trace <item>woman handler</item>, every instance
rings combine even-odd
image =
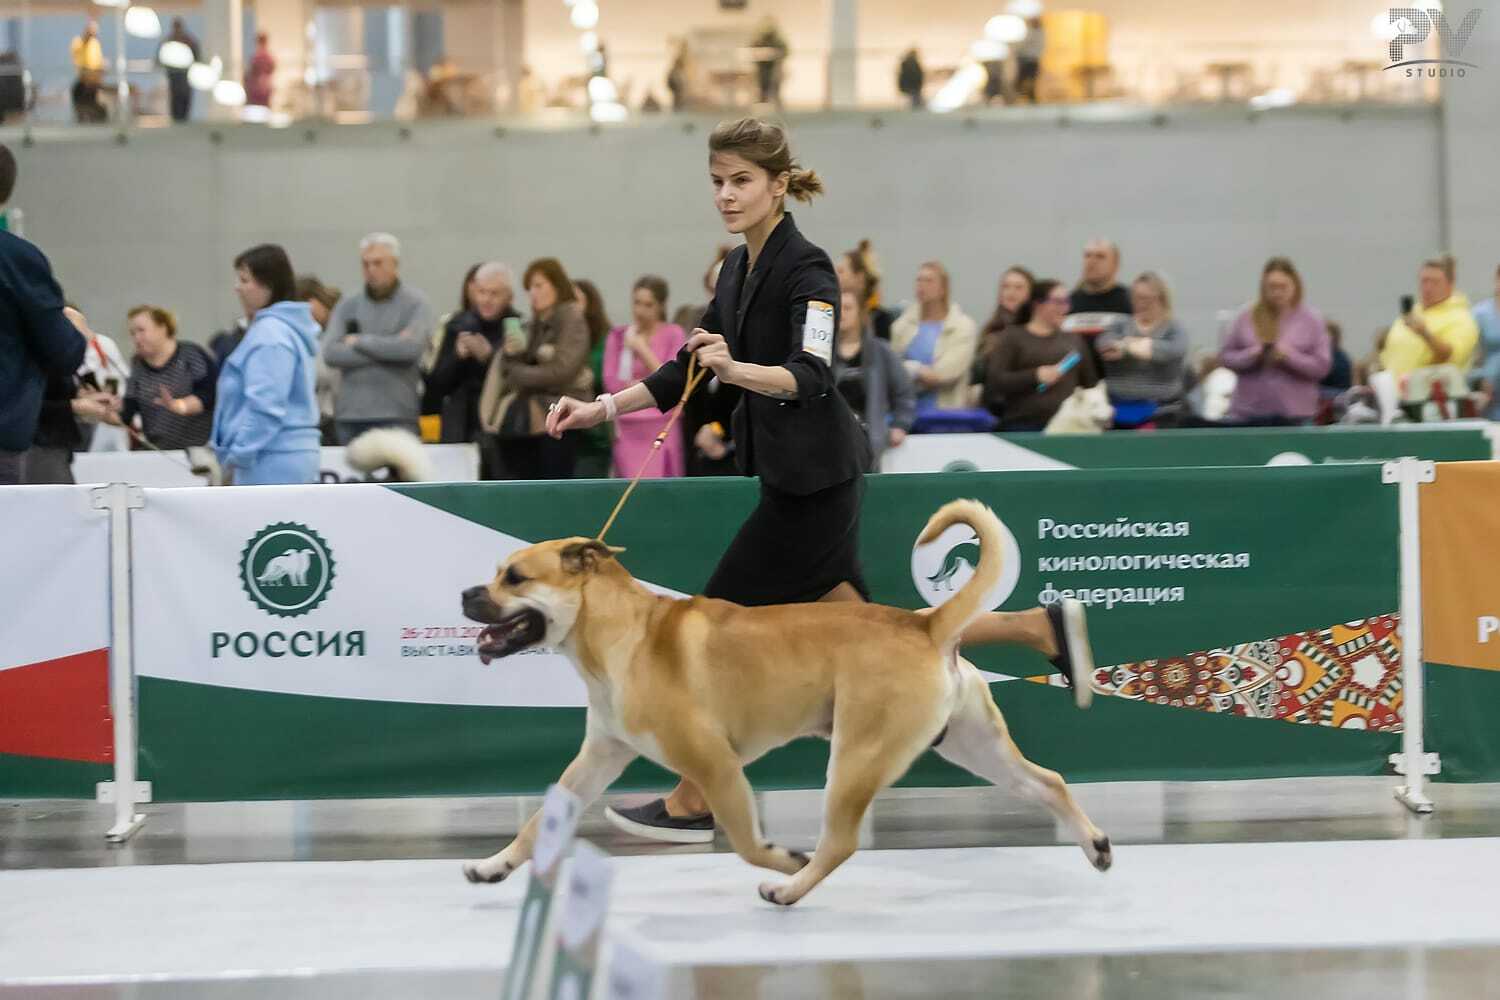
[[[549,415],[546,430],[555,436],[650,407],[667,412],[682,398],[691,356],[740,397],[732,419],[740,470],[760,478],[760,499],[705,586],[703,595],[752,606],[831,600],[868,600],[858,556],[858,525],[869,444],[834,383],[830,367],[840,299],[837,275],[827,254],[804,238],[783,206],[787,196],[806,202],[824,190],[820,178],[794,161],[783,128],[754,118],[721,124],[709,138],[709,166],[717,207],[727,230],[746,239],[725,259],[709,306],[681,353],[638,384],[590,403],[563,397]],[[964,642],[1014,642],[1051,657],[1071,683],[1074,665],[1091,670],[1082,605],[1073,603],[1012,614],[988,613],[965,633]],[[714,822],[700,790],[684,781],[665,799],[605,812],[614,824],[637,835],[678,843],[711,842]]]

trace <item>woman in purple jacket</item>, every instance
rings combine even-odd
[[[1229,413],[1231,421],[1260,424],[1307,423],[1316,416],[1320,400],[1319,385],[1332,364],[1331,343],[1322,315],[1303,302],[1303,285],[1297,270],[1287,258],[1274,257],[1263,268],[1258,300],[1238,315],[1220,355],[1223,365],[1239,374]]]

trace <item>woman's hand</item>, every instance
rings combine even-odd
[[[888,435],[889,447],[898,447],[903,443],[907,436],[907,431],[897,427],[890,427]]]
[[[722,335],[709,332],[697,327],[685,346],[690,351],[695,353],[700,366],[710,370],[723,382],[729,384],[737,384],[732,376],[738,364],[730,354],[726,341]]]
[[[493,345],[481,334],[474,333],[461,335],[459,345],[465,356],[474,360],[479,363],[484,364],[489,362],[493,353]]]
[[[554,439],[559,439],[565,431],[591,428],[605,422],[607,414],[604,404],[598,401],[585,402],[569,397],[563,397],[549,409],[546,422],[546,433]]]
[[[932,366],[921,366],[914,377],[920,387],[929,390],[936,390],[944,388],[944,379]]]
[[[113,414],[109,395],[102,393],[85,393],[71,400],[70,405],[73,413],[76,417],[91,423],[109,422]]]
[[[695,436],[694,442],[695,448],[711,460],[721,460],[727,452],[723,435],[719,432],[717,424],[705,424],[699,430]]]
[[[1121,360],[1125,356],[1126,350],[1119,341],[1110,341],[1099,347],[1098,352],[1101,359],[1105,361],[1114,362]]]
[[[1152,343],[1150,339],[1145,337],[1131,337],[1124,343],[1124,352],[1133,358],[1143,361],[1149,361],[1152,356]]]
[[[1045,365],[1036,368],[1036,377],[1038,382],[1046,386],[1050,386],[1056,383],[1061,377],[1061,373],[1057,365]]]
[[[637,331],[628,334],[625,338],[625,346],[638,356],[644,356],[652,353],[650,345],[646,338]]]

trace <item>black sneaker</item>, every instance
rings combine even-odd
[[[1093,697],[1092,676],[1095,664],[1088,634],[1085,606],[1075,598],[1065,598],[1044,607],[1052,628],[1054,638],[1059,654],[1049,661],[1058,669],[1067,685],[1073,688],[1075,703],[1079,709],[1088,709]]]
[[[714,835],[714,822],[712,813],[681,817],[673,816],[668,813],[664,799],[659,798],[637,806],[629,807],[610,806],[605,809],[605,818],[620,830],[642,838],[678,844],[711,843]]]

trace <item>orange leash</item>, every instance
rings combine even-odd
[[[656,457],[683,411],[685,404],[693,392],[709,372],[705,369],[698,368],[696,355],[692,355],[689,362],[686,382],[681,399],[671,412],[665,425],[653,442],[650,452],[620,498],[606,522],[596,537],[597,541],[602,541],[647,470],[651,461]]]

